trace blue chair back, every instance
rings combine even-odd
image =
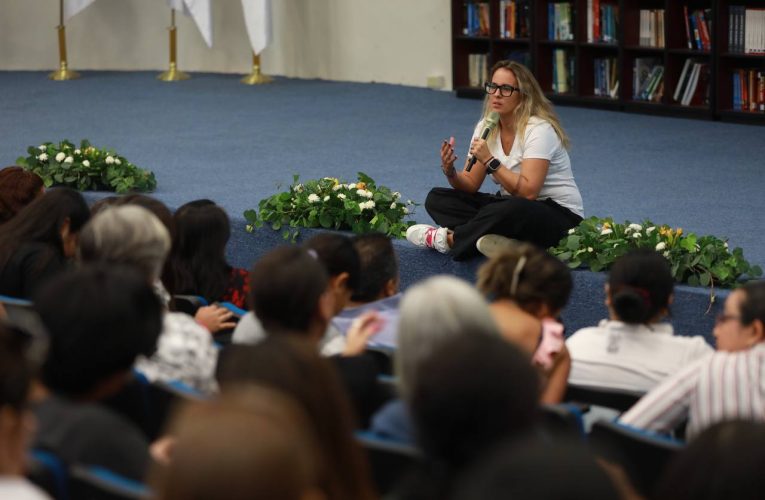
[[[73,465],[70,469],[70,486],[73,498],[85,500],[135,500],[151,498],[151,493],[148,487],[143,484],[115,473],[102,467],[85,465]]]
[[[382,438],[371,433],[362,431],[356,433],[356,438],[365,451],[371,470],[373,479],[379,494],[383,496],[391,492],[408,471],[421,459],[421,452],[413,446]]]

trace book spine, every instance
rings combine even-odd
[[[711,42],[708,31],[703,11],[698,11],[698,24],[700,28],[700,32],[702,45],[702,49],[705,51],[711,50]]]
[[[688,49],[693,49],[689,25],[689,20],[687,4],[683,6],[683,11],[685,26]]]

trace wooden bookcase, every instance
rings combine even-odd
[[[744,79],[751,70],[765,72],[765,54],[748,54],[732,51],[729,45],[731,5],[765,10],[765,0],[597,0],[601,6],[608,5],[613,9],[615,41],[588,41],[588,7],[593,0],[528,0],[529,36],[510,39],[500,32],[501,0],[451,0],[452,34],[453,86],[458,97],[482,98],[484,94],[480,86],[470,86],[469,54],[486,54],[488,68],[497,61],[522,52],[528,53],[528,63],[549,98],[557,103],[626,111],[765,124],[765,112],[734,109],[734,72]],[[652,96],[653,100],[634,99],[634,83],[635,61],[652,60],[663,67],[663,93],[660,87]],[[684,105],[673,98],[688,58],[691,69],[697,63],[701,72],[708,71],[707,93]],[[646,46],[641,44],[640,19],[642,10],[664,10],[662,46]],[[489,21],[489,36],[472,36],[465,34],[467,3],[487,3]],[[708,31],[709,47],[702,49],[692,42],[690,49],[686,32],[686,14],[701,11],[711,24]],[[573,39],[561,40],[550,37],[551,3],[567,3],[571,5],[564,17],[570,16]],[[596,66],[606,60],[613,65],[620,85],[613,95],[596,95]],[[560,50],[570,62],[566,66],[574,71],[564,92],[554,92],[555,81],[554,61],[562,58]]]

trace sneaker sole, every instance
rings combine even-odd
[[[516,246],[520,243],[519,241],[503,236],[495,234],[487,234],[477,240],[476,245],[477,250],[486,257],[490,258]]]

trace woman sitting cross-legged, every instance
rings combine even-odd
[[[566,342],[572,359],[572,369],[568,382],[579,385],[646,392],[669,376],[693,362],[711,354],[713,350],[701,336],[675,336],[671,324],[661,321],[668,313],[673,294],[673,279],[668,261],[654,250],[638,250],[624,256],[613,265],[605,289],[610,319],[601,321],[598,326],[585,328],[574,333]]]
[[[574,179],[567,150],[569,141],[549,100],[545,98],[537,81],[526,67],[514,61],[499,61],[491,70],[491,81],[485,84],[486,95],[482,116],[474,131],[464,169],[458,172],[455,168],[454,138],[441,145],[441,168],[452,188],[433,188],[425,200],[425,208],[439,227],[417,224],[407,230],[407,239],[416,245],[433,248],[442,253],[450,253],[455,260],[466,260],[498,241],[495,237],[479,240],[482,236],[490,234],[531,242],[543,247],[555,245],[568,231],[583,219],[583,205],[581,195]],[[477,192],[488,175],[500,186],[497,195]],[[482,132],[498,115],[498,123],[484,139]]]

